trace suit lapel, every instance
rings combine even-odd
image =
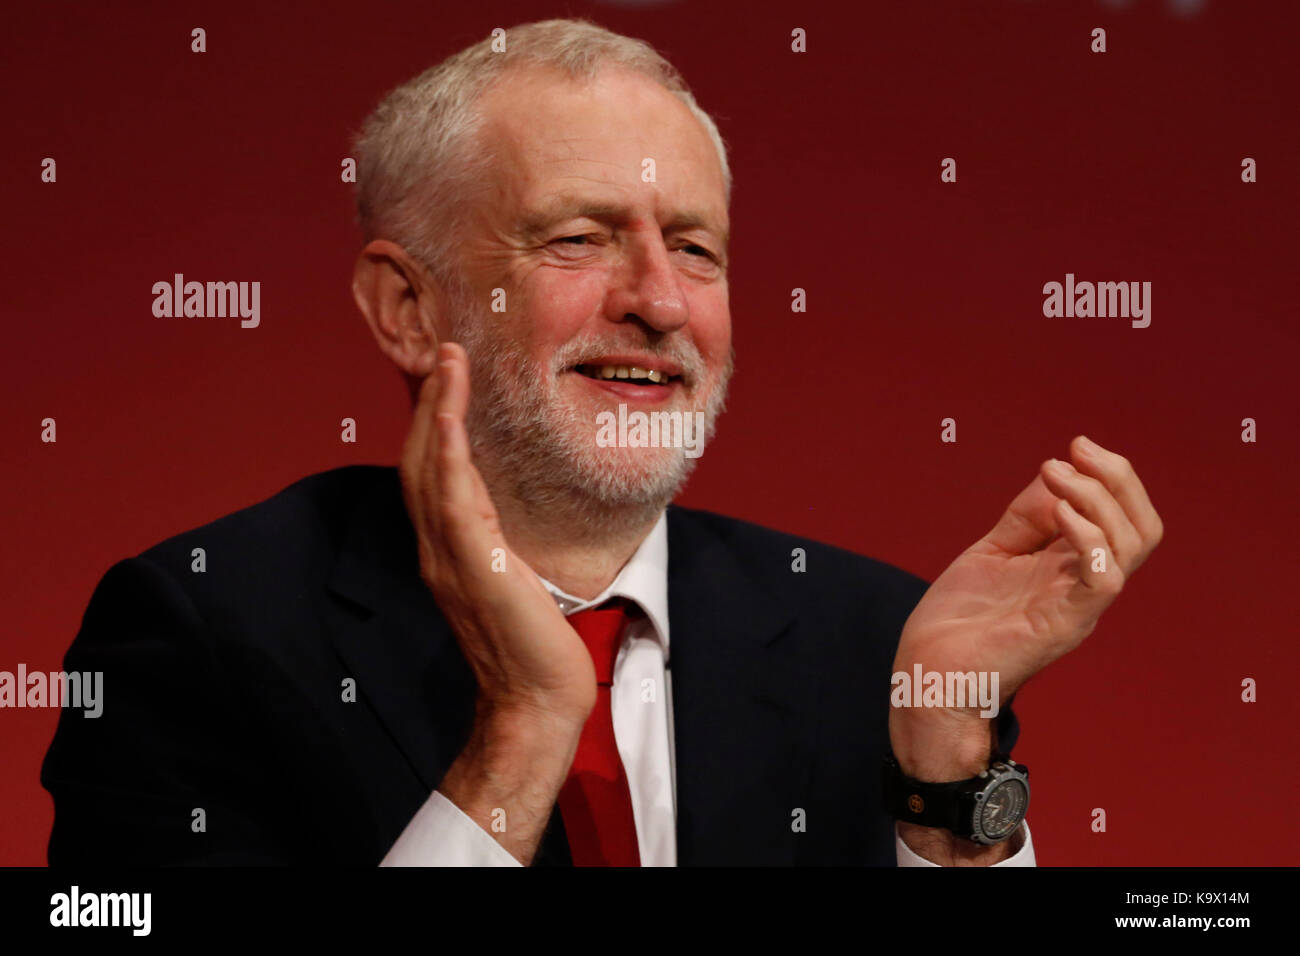
[[[805,649],[788,626],[796,608],[779,587],[778,569],[788,572],[789,554],[739,555],[720,520],[671,507],[669,514],[669,585],[670,655],[677,791],[677,849],[679,865],[790,865],[798,838],[791,825],[808,768],[807,738],[813,678],[802,656]],[[771,566],[770,576],[757,569]]]

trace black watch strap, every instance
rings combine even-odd
[[[891,753],[886,753],[882,776],[882,785],[885,810],[896,820],[932,827],[947,829],[959,836],[971,836],[971,807],[969,801],[962,799],[962,793],[969,790],[970,780],[936,783],[918,781],[906,776]]]

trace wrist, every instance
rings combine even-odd
[[[469,738],[456,761],[451,766],[439,789],[459,804],[452,792],[461,791],[474,794],[476,803],[495,804],[526,798],[531,805],[545,802],[548,809],[564,780],[574,757],[582,727],[574,721],[534,709],[490,708],[480,707]]]
[[[1023,849],[1023,824],[1012,837],[1001,843],[991,846],[984,846],[956,836],[949,830],[926,827],[900,821],[897,825],[898,833],[904,844],[915,854],[931,863],[943,866],[989,866],[1006,860]]]
[[[946,782],[968,779],[989,767],[996,745],[993,722],[977,715],[956,714],[948,711],[910,712],[903,714],[896,710],[891,712],[889,724],[891,749],[902,771],[908,776],[924,782]]]
[[[581,728],[569,720],[535,712],[481,708],[466,745],[438,785],[438,790],[522,863],[527,866],[534,855],[576,753]]]

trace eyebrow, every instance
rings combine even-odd
[[[566,194],[555,194],[525,212],[521,218],[523,232],[530,237],[540,235],[558,223],[569,219],[586,218],[601,221],[625,221],[632,217],[625,205],[615,202],[593,200]],[[664,232],[682,231],[694,228],[702,228],[718,236],[724,248],[729,244],[729,230],[716,227],[712,218],[704,212],[695,210],[684,210],[674,215],[662,228]]]

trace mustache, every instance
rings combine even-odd
[[[681,369],[681,376],[685,385],[691,387],[703,379],[707,371],[704,359],[694,344],[685,338],[665,338],[658,341],[651,341],[645,338],[606,338],[593,336],[568,342],[555,352],[551,360],[551,372],[554,376],[605,355],[622,352],[642,353],[676,365]]]

